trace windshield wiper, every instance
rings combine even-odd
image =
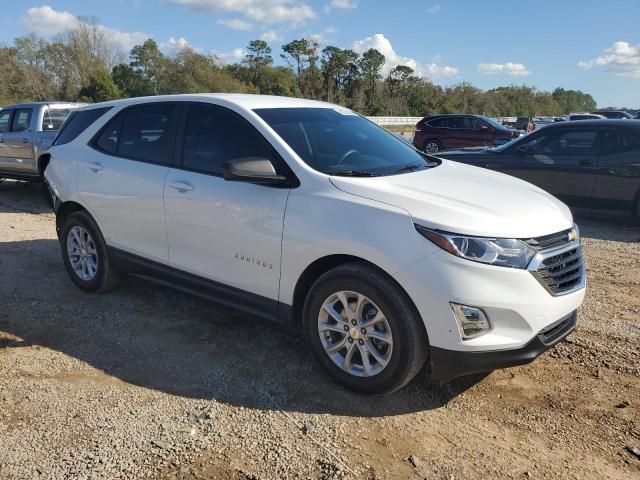
[[[362,177],[376,177],[381,175],[374,172],[369,171],[353,170],[343,170],[345,171],[330,172],[331,175],[341,176]]]
[[[414,171],[423,165],[422,163],[414,163],[410,164],[407,164],[397,169],[390,172],[391,175],[404,172],[413,171]]]

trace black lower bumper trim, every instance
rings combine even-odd
[[[540,332],[529,343],[517,349],[490,351],[458,351],[431,347],[431,377],[438,380],[447,380],[466,375],[526,364],[531,362],[540,355],[564,339],[575,329],[577,318],[577,312],[575,311]]]

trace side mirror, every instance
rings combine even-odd
[[[488,125],[482,124],[480,126],[480,130],[485,132],[490,130],[490,127]]]
[[[252,157],[246,157],[232,160],[228,162],[223,170],[223,178],[228,181],[238,181],[257,184],[279,186],[289,183],[287,177],[277,174],[274,166],[272,162],[266,158]]]
[[[521,154],[525,154],[528,152],[528,148],[527,145],[520,145],[515,149]]]

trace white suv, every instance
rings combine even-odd
[[[348,109],[321,102],[269,96],[206,94],[129,99],[85,107],[66,125],[54,147],[46,176],[56,198],[57,226],[65,266],[76,286],[93,293],[114,287],[119,273],[128,273],[176,287],[303,330],[311,350],[333,378],[349,388],[372,393],[390,392],[403,386],[427,363],[431,376],[440,379],[527,363],[568,335],[576,326],[576,312],[585,294],[585,274],[577,230],[567,207],[541,189],[512,177],[426,155]]]

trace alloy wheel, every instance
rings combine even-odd
[[[425,144],[424,149],[425,152],[430,154],[435,153],[439,151],[439,146],[437,142],[427,142],[429,143]]]
[[[329,296],[323,303],[318,316],[318,332],[323,347],[326,353],[336,366],[351,375],[362,377],[370,377],[378,374],[383,371],[390,361],[393,350],[393,335],[385,315],[375,303],[367,297],[356,292],[346,291],[340,291]]]
[[[68,257],[71,267],[76,275],[81,279],[85,281],[91,281],[96,275],[98,268],[98,256],[95,242],[88,231],[80,226],[74,226],[69,231],[66,244]]]

